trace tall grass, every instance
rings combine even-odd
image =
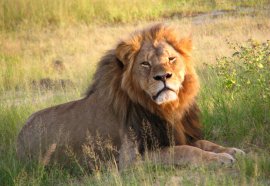
[[[123,23],[144,20],[152,20],[164,16],[171,16],[177,14],[190,14],[220,9],[229,10],[239,7],[253,6],[262,6],[268,4],[268,0],[250,0],[238,1],[228,0],[224,1],[216,0],[209,1],[205,0],[198,0],[200,1],[193,0],[189,1],[185,0],[136,0],[132,1],[118,0],[104,0],[100,1],[96,0],[72,0],[68,1],[64,0],[2,0],[0,3],[0,30],[8,30],[17,28],[24,25],[32,26],[63,25],[73,23],[82,23],[89,24],[96,23],[100,24]]]
[[[218,59],[217,64],[208,66],[208,70],[203,74],[207,84],[204,83],[204,90],[201,95],[203,98],[201,103],[201,107],[204,111],[204,122],[206,129],[206,134],[213,139],[224,141],[230,141],[229,145],[240,145],[247,146],[250,144],[257,148],[263,148],[268,151],[270,150],[270,144],[269,146],[270,136],[269,130],[270,124],[270,91],[269,87],[270,81],[270,42],[259,43],[251,40],[242,45],[237,44],[233,46],[235,51],[231,57],[223,57]],[[214,78],[217,81],[210,81]],[[211,96],[209,98],[209,92],[211,92]]]
[[[78,97],[77,90],[66,88],[66,92],[52,91],[34,92],[30,95],[27,91],[18,103],[15,101],[18,95],[9,98],[14,101],[5,100],[0,103],[0,181],[1,185],[54,185],[58,184],[71,185],[176,185],[194,185],[198,184],[211,185],[268,185],[270,180],[270,160],[269,156],[270,148],[269,144],[270,138],[269,128],[270,124],[270,102],[269,97],[265,97],[262,91],[268,95],[269,91],[266,86],[259,86],[253,83],[246,85],[247,81],[239,81],[239,86],[228,86],[228,80],[236,77],[242,80],[243,76],[251,78],[257,81],[258,77],[269,82],[269,43],[258,43],[254,46],[252,42],[249,42],[234,49],[237,51],[233,56],[220,58],[216,65],[207,66],[199,72],[202,80],[202,91],[199,98],[199,102],[202,112],[205,135],[206,138],[224,145],[238,147],[244,149],[247,153],[247,157],[239,157],[235,165],[231,167],[220,167],[210,166],[194,167],[190,166],[186,167],[181,167],[154,165],[150,163],[146,163],[120,172],[114,167],[108,166],[90,173],[79,168],[74,165],[73,169],[69,170],[56,165],[47,167],[33,163],[26,164],[18,161],[16,157],[15,148],[16,137],[19,130],[29,115],[36,110],[69,100],[74,97]],[[243,74],[252,64],[256,67]],[[236,69],[235,74],[227,73],[232,69]],[[256,65],[261,63],[266,70],[262,70],[261,65]],[[33,103],[33,97],[38,99]],[[47,95],[46,101],[42,98]]]

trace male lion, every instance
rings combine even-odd
[[[30,117],[18,136],[17,151],[20,158],[24,159],[29,158],[39,160],[46,164],[50,161],[59,161],[64,158],[68,148],[80,162],[87,162],[90,166],[92,162],[85,158],[85,154],[89,136],[93,137],[89,149],[94,150],[94,155],[101,155],[102,149],[92,148],[92,145],[104,139],[111,139],[111,143],[115,148],[113,154],[121,169],[134,162],[140,153],[142,159],[147,158],[151,161],[166,164],[194,164],[214,162],[225,164],[231,164],[234,160],[233,155],[244,152],[235,148],[227,148],[205,140],[201,140],[201,127],[198,116],[199,110],[195,99],[199,89],[198,79],[190,59],[192,44],[189,38],[178,38],[175,30],[162,24],[158,24],[151,27],[135,33],[127,39],[120,42],[115,49],[109,51],[100,61],[93,80],[86,97],[82,99],[45,109],[35,113]],[[106,154],[102,157],[106,159]]]

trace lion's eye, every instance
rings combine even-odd
[[[168,60],[169,58],[169,62],[174,63],[176,61],[176,57],[169,57]]]
[[[147,61],[145,61],[141,63],[141,66],[148,68],[152,67],[151,66],[149,62]]]

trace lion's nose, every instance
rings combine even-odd
[[[172,73],[166,73],[162,75],[157,75],[153,77],[155,80],[160,81],[166,81],[164,80],[168,79],[172,77]]]

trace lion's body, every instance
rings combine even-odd
[[[97,97],[94,93],[91,98],[71,102],[42,110],[32,115],[27,122],[19,136],[18,141],[18,153],[20,157],[30,156],[37,160],[43,157],[53,143],[57,145],[56,150],[60,150],[53,153],[56,154],[56,158],[61,157],[63,147],[70,147],[78,155],[82,154],[82,145],[86,143],[87,135],[95,136],[97,131],[105,137],[103,138],[110,136],[113,140],[113,144],[119,145],[120,143],[119,130],[119,123],[114,115],[110,114],[105,116],[98,113],[108,113],[112,112],[111,108],[97,104],[96,99]],[[91,105],[91,109],[89,109],[89,105]]]
[[[132,139],[141,154],[147,149],[153,151],[171,146],[191,145],[201,138],[201,127],[198,116],[199,112],[195,99],[199,89],[199,85],[197,77],[189,58],[189,52],[192,46],[187,39],[178,40],[175,34],[171,29],[161,25],[157,25],[149,29],[143,31],[132,36],[129,40],[121,42],[116,49],[108,52],[101,60],[98,67],[92,83],[85,98],[46,109],[33,114],[29,119],[19,135],[17,144],[18,154],[21,158],[25,158],[29,157],[41,160],[48,155],[50,159],[58,160],[63,158],[63,150],[67,147],[71,149],[79,159],[83,159],[85,144],[89,143],[88,136],[94,137],[98,136],[102,139],[106,139],[110,138],[112,144],[116,149],[115,153],[116,159],[121,159],[121,148],[125,148],[125,136],[131,140],[129,129],[134,133],[135,139]],[[160,63],[160,60],[168,60],[162,56],[168,54],[176,56],[177,64],[171,63]],[[161,86],[160,75],[164,70],[169,72],[166,76],[166,83],[162,81],[165,87],[161,90],[156,88]],[[140,63],[135,61],[144,60],[146,54],[147,55],[155,71],[150,73],[148,63]],[[149,125],[151,129],[145,129],[145,125]],[[153,73],[153,78],[147,75]],[[49,152],[52,146],[54,147],[51,153]],[[165,88],[167,84],[170,89]],[[156,51],[153,54],[149,51]]]

